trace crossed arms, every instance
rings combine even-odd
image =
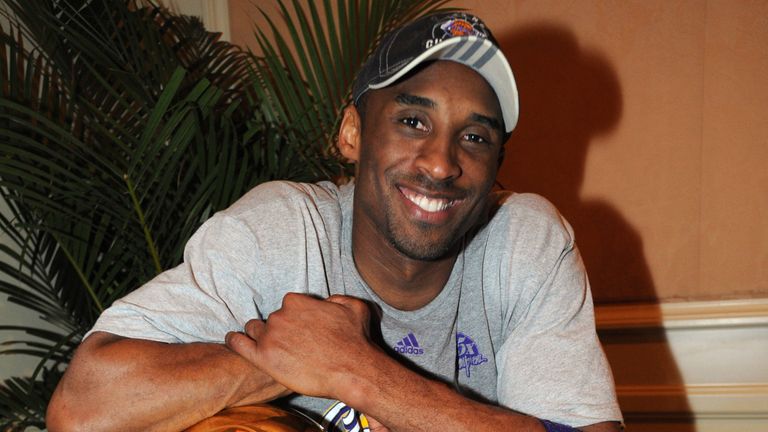
[[[268,321],[250,320],[242,333],[228,333],[225,344],[171,344],[123,338],[107,333],[95,333],[83,342],[48,407],[47,424],[51,432],[74,430],[144,430],[171,431],[183,429],[228,407],[269,401],[293,392],[340,400],[375,419],[376,431],[433,431],[436,424],[444,431],[545,431],[537,419],[502,408],[476,402],[464,397],[446,385],[419,375],[401,365],[374,344],[369,337],[370,310],[364,302],[346,296],[332,296],[326,301],[299,294],[287,294],[281,309],[270,315]],[[617,423],[606,422],[583,427],[582,431],[597,432],[619,431]],[[336,356],[335,347],[344,345],[355,350],[344,356]]]

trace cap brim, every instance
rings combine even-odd
[[[377,83],[369,84],[368,89],[379,89],[391,85],[421,63],[432,60],[445,60],[454,61],[466,65],[479,73],[488,82],[495,92],[501,108],[506,132],[511,132],[517,124],[519,113],[519,105],[517,88],[513,73],[504,55],[498,47],[486,38],[475,36],[465,36],[447,39],[431,47],[415,58],[397,72],[383,81]]]

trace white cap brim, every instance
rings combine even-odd
[[[409,62],[396,73],[381,82],[369,85],[368,89],[380,89],[391,85],[421,63],[432,60],[445,60],[454,61],[466,65],[479,73],[490,85],[496,93],[502,113],[506,132],[511,132],[516,126],[519,115],[519,104],[517,87],[511,68],[501,50],[487,38],[475,36],[465,36],[447,39],[429,48]]]

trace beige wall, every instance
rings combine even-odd
[[[476,0],[451,3],[467,7],[485,19],[509,57],[521,92],[521,118],[498,180],[514,190],[539,192],[553,201],[573,224],[590,273],[596,300],[601,303],[655,300],[665,301],[768,297],[768,126],[768,1],[542,1]],[[249,45],[257,14],[251,3],[273,8],[273,1],[229,0],[232,41]]]

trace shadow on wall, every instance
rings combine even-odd
[[[497,180],[507,189],[541,194],[553,202],[574,227],[577,241],[588,271],[596,304],[658,301],[655,289],[644,255],[640,236],[615,206],[605,200],[584,200],[580,195],[588,149],[593,138],[616,129],[622,116],[623,103],[620,84],[616,73],[607,59],[598,52],[582,47],[568,29],[553,23],[537,23],[498,36],[515,74],[520,94],[521,112],[520,122],[508,144],[506,156]],[[672,402],[669,408],[633,406],[632,392],[660,392],[671,387],[682,389],[684,384],[663,331],[644,335],[613,330],[599,333],[613,368],[629,432],[658,429],[663,424],[664,430],[683,432],[696,431],[684,392]],[[639,350],[650,353],[646,359],[621,354]]]
[[[573,226],[589,273],[596,303],[656,301],[653,284],[645,261],[640,237],[616,208],[606,201],[596,200],[583,201],[580,195],[588,149],[592,139],[617,128],[622,112],[622,94],[616,74],[603,56],[579,46],[573,35],[563,28],[547,24],[524,27],[500,41],[512,64],[520,92],[521,113],[520,122],[507,146],[507,154],[499,175],[499,181],[504,187],[523,192],[536,192],[552,200]]]

